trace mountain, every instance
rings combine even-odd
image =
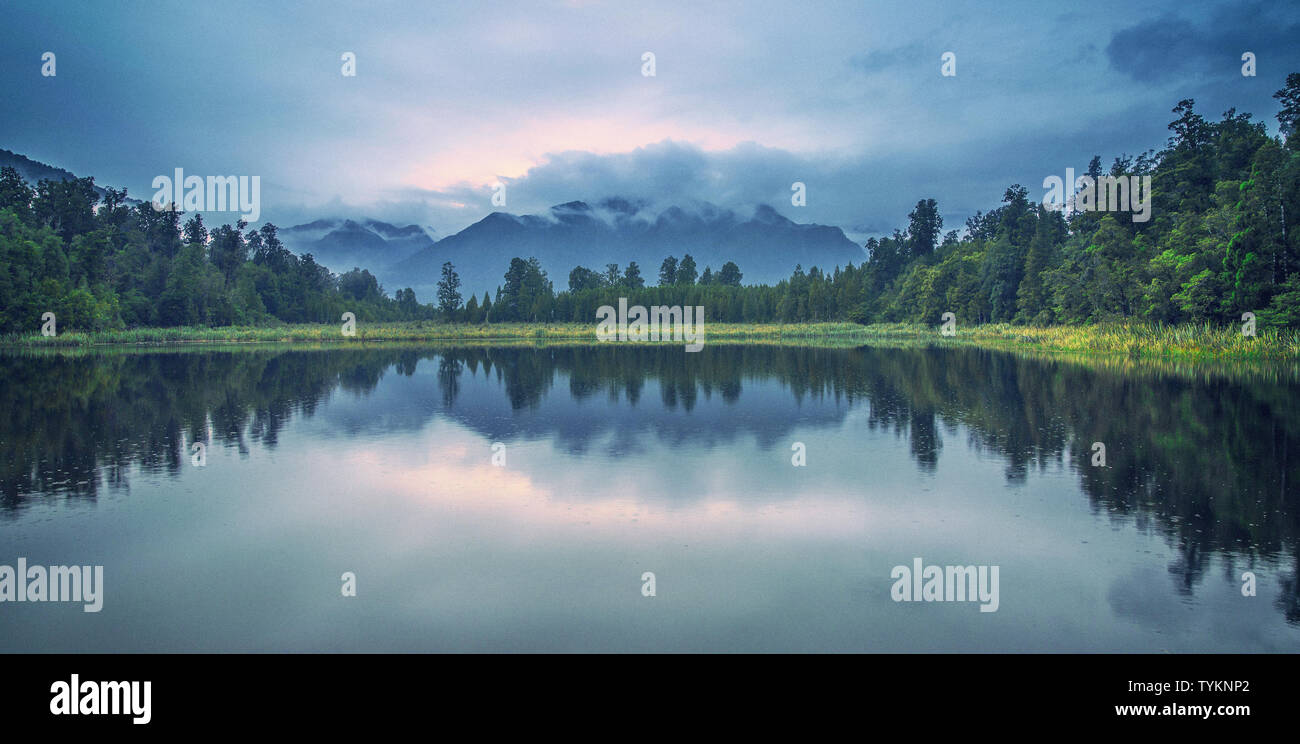
[[[692,254],[700,274],[710,265],[716,273],[727,260],[738,263],[746,284],[775,283],[789,276],[797,264],[828,269],[866,260],[865,252],[837,227],[793,222],[768,205],[757,205],[752,212],[743,214],[703,202],[655,211],[643,203],[611,197],[593,206],[579,200],[556,205],[540,215],[515,215],[497,211],[457,233],[437,241],[432,230],[414,224],[399,226],[373,219],[328,218],[281,229],[278,234],[288,249],[299,255],[311,253],[317,262],[340,274],[358,266],[372,271],[389,292],[411,286],[423,302],[433,301],[443,262],[452,261],[462,280],[462,295],[496,291],[512,257],[537,257],[558,291],[567,289],[569,272],[578,264],[601,272],[609,262],[623,267],[636,260],[647,284],[656,284],[660,264],[666,256]],[[69,180],[75,174],[0,148],[0,166],[13,166],[32,186],[42,179]]]
[[[13,167],[26,182],[34,189],[40,180],[62,181],[74,180],[78,177],[72,172],[43,163],[5,149],[0,149],[0,167]],[[102,199],[107,193],[103,186],[95,185],[95,191]],[[133,205],[140,203],[139,199],[127,198],[125,203]]]
[[[382,277],[386,269],[399,261],[434,245],[434,240],[426,230],[417,225],[397,226],[371,219],[358,221],[350,219],[323,219],[283,229],[277,233],[288,249],[299,255],[311,253],[316,261],[337,273],[343,273],[355,267],[366,268]],[[385,282],[386,289],[397,289],[409,285],[403,284],[390,286]]]
[[[421,298],[432,297],[444,261],[452,261],[462,281],[465,296],[499,287],[511,258],[537,256],[558,291],[566,289],[569,271],[578,264],[601,271],[607,263],[627,264],[636,260],[648,285],[656,283],[662,259],[691,253],[701,274],[707,265],[717,272],[726,261],[735,261],[744,274],[744,283],[774,283],[788,277],[798,263],[806,269],[814,265],[828,270],[867,259],[863,248],[847,238],[839,227],[792,222],[767,205],[758,205],[750,216],[702,202],[688,207],[672,206],[656,214],[641,204],[615,198],[602,201],[594,207],[578,200],[555,206],[543,215],[514,215],[497,211],[463,230],[423,248],[378,272],[386,288],[413,287]]]

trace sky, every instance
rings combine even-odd
[[[260,176],[261,217],[283,227],[322,217],[361,216],[425,226],[445,237],[494,212],[536,213],[563,202],[621,197],[664,206],[705,202],[741,211],[765,202],[795,221],[837,225],[857,241],[903,227],[918,198],[937,198],[947,229],[962,227],[968,215],[996,207],[1008,185],[1020,182],[1041,199],[1043,178],[1086,169],[1089,159],[1162,148],[1176,102],[1194,97],[1200,114],[1216,120],[1229,108],[1252,113],[1277,133],[1273,94],[1300,64],[1300,3],[1167,1],[1058,4],[1035,2],[766,2],[602,2],[595,0],[536,0],[532,2],[93,3],[6,1],[0,40],[0,147],[150,199],[153,179],[182,167],[186,174]],[[56,75],[41,75],[43,53],[55,53]],[[1242,75],[1243,53],[1255,54],[1256,76]],[[790,203],[795,181],[806,186],[806,205]],[[355,76],[342,74],[344,52],[355,53]],[[955,75],[942,75],[944,53],[955,55]],[[646,52],[654,54],[654,76],[644,74]],[[491,202],[503,183],[505,206]]]

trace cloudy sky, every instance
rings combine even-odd
[[[623,196],[664,204],[703,201],[740,209],[767,202],[795,221],[838,225],[857,240],[903,225],[911,205],[924,196],[938,199],[948,227],[959,227],[974,210],[995,207],[1007,185],[1019,181],[1040,199],[1042,178],[1104,158],[1163,146],[1174,103],[1190,96],[1210,119],[1232,106],[1276,127],[1274,93],[1300,64],[1300,3],[1088,2],[1084,9],[1042,2],[697,2],[568,0],[456,3],[414,2],[276,3],[224,0],[220,3],[30,2],[6,2],[0,56],[0,146],[149,199],[153,177],[183,167],[188,175],[261,175],[262,218],[286,226],[321,216],[366,215],[452,233],[490,213],[493,182],[506,183],[507,212],[535,212],[561,202]],[[807,184],[807,207],[791,206],[791,183]],[[1257,76],[1243,77],[1241,55],[1249,50],[1257,57]],[[40,75],[42,53],[56,53],[57,76]],[[356,76],[342,75],[342,53],[356,54]],[[956,55],[956,76],[941,75],[943,53]],[[655,76],[642,75],[646,51],[655,54]]]

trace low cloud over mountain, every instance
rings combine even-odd
[[[435,243],[429,232],[417,225],[397,226],[371,219],[321,219],[312,222],[283,229],[278,234],[288,248],[299,255],[311,253],[317,262],[339,274],[355,267],[367,268],[375,273]]]
[[[701,272],[708,265],[717,271],[725,261],[735,261],[744,273],[744,283],[773,283],[789,275],[797,264],[829,268],[865,261],[865,252],[837,227],[792,222],[767,205],[759,205],[747,214],[703,202],[657,210],[634,200],[609,198],[592,205],[578,200],[558,205],[541,214],[517,215],[497,211],[455,234],[435,242],[418,226],[399,228],[371,220],[319,221],[283,230],[286,245],[298,253],[312,252],[319,262],[338,272],[357,266],[370,269],[390,291],[410,285],[422,300],[432,300],[443,262],[452,261],[461,277],[465,294],[496,290],[512,257],[537,257],[559,291],[567,287],[568,272],[577,264],[600,270],[608,263],[638,262],[647,283],[654,284],[661,261],[668,255],[692,254]]]

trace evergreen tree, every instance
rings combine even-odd
[[[697,277],[696,263],[690,254],[685,254],[681,261],[678,265],[675,274],[675,283],[683,285],[691,285],[695,284]]]
[[[677,283],[677,276],[678,264],[677,260],[674,256],[670,256],[664,259],[659,272],[659,286],[669,286]]]
[[[633,260],[625,269],[622,283],[624,287],[631,289],[639,289],[645,286],[645,282],[641,275],[639,265]]]
[[[460,308],[460,277],[451,261],[446,261],[442,265],[442,278],[438,282],[438,310],[442,310],[442,315],[450,319],[455,316],[456,308]]]
[[[731,261],[727,261],[723,265],[717,277],[717,283],[722,286],[741,287],[742,274],[737,265]]]
[[[935,250],[943,225],[943,220],[937,209],[937,202],[933,199],[925,199],[918,201],[914,209],[909,215],[909,253],[912,258],[928,256]]]

